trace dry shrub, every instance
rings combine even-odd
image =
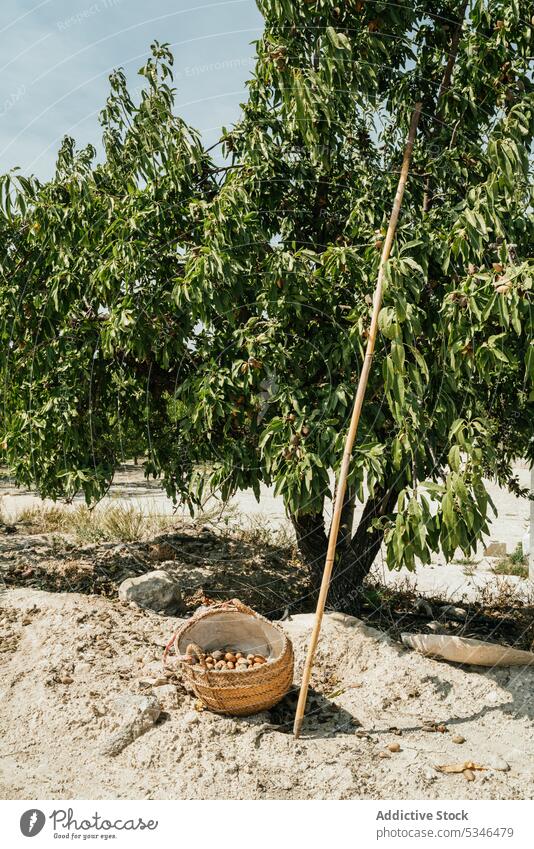
[[[92,510],[85,506],[72,507],[40,505],[22,510],[17,518],[17,523],[32,533],[62,533],[72,535],[77,542],[88,543],[111,541],[124,542],[131,542],[144,540],[163,530],[172,528],[175,523],[172,516],[162,516],[155,514],[146,514],[133,506],[116,505],[109,507],[101,507]]]

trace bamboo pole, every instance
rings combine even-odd
[[[402,164],[398,186],[388,227],[382,250],[377,282],[374,295],[372,315],[365,356],[355,398],[349,429],[347,434],[339,476],[325,564],[316,611],[315,620],[305,664],[293,729],[295,738],[299,737],[304,715],[312,668],[324,612],[334,561],[352,451],[357,431],[373,357],[378,327],[378,320],[382,302],[385,265],[389,258],[395,234],[408,174],[418,124],[421,112],[421,103],[417,103],[413,112]]]

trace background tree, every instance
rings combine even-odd
[[[241,121],[221,134],[222,166],[173,112],[172,55],[157,43],[145,68],[146,88],[139,103],[132,102],[121,70],[111,77],[111,93],[102,115],[105,160],[97,165],[93,149],[77,151],[69,138],[61,147],[55,177],[47,184],[11,174],[2,179],[0,316],[2,320],[5,443],[17,480],[51,497],[71,497],[81,489],[90,503],[106,492],[120,458],[122,434],[147,445],[146,473],[161,476],[169,495],[197,505],[210,488],[227,497],[239,489],[274,483],[294,524],[301,553],[318,581],[326,547],[323,511],[338,467],[370,316],[370,302],[413,101],[423,98],[424,112],[395,247],[388,265],[381,331],[359,432],[329,601],[339,609],[356,610],[361,586],[384,539],[390,568],[429,561],[432,552],[472,551],[486,528],[491,505],[482,480],[486,475],[518,491],[510,466],[515,457],[533,457],[532,422],[532,188],[529,157],[534,127],[533,85],[528,62],[531,34],[528,4],[519,0],[395,4],[325,0],[260,0],[265,26]],[[355,502],[363,502],[362,517],[353,533]]]

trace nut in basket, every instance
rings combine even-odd
[[[274,706],[290,688],[293,678],[293,649],[290,641],[280,626],[271,622],[235,599],[211,607],[196,614],[174,634],[165,651],[164,662],[168,662],[173,650],[181,667],[185,681],[207,708],[215,712],[230,715],[250,715]]]

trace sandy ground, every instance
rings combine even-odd
[[[226,718],[195,709],[195,700],[178,677],[166,677],[161,664],[162,648],[180,620],[120,603],[113,588],[109,596],[46,591],[21,586],[0,591],[0,714],[0,798],[152,798],[417,799],[474,798],[517,799],[534,798],[534,668],[484,670],[457,666],[420,656],[356,620],[333,614],[326,615],[314,675],[311,707],[301,740],[296,742],[288,732],[294,704],[246,719]],[[435,562],[414,576],[421,594],[441,589],[449,598],[468,596],[484,583],[498,584],[488,559],[479,554],[472,564]],[[110,500],[134,504],[146,512],[168,513],[171,507],[157,485],[144,482],[139,470],[129,470],[117,478]],[[528,528],[528,505],[501,491],[493,491],[499,514],[490,537],[505,542],[510,553]],[[286,521],[281,504],[267,492],[260,508],[246,493],[239,497],[235,519],[281,527]],[[299,683],[312,616],[303,613],[281,623],[293,640],[296,654],[295,683]],[[37,496],[2,486],[3,510],[13,515],[38,502]],[[473,781],[439,772],[434,766],[471,761],[481,766]],[[18,534],[3,541],[6,563],[26,540]],[[265,564],[250,561],[250,583],[265,573]],[[379,557],[375,568],[389,582],[406,577],[387,573]],[[231,549],[221,552],[221,577],[233,557]],[[182,550],[183,568],[195,578],[193,546],[190,565]],[[30,545],[48,546],[51,541],[34,537]],[[95,567],[88,552],[86,565],[89,577]],[[517,470],[522,483],[528,484],[527,470]],[[526,588],[530,582],[507,578]],[[399,742],[398,753],[386,748]],[[40,556],[28,555],[37,564]]]
[[[463,668],[426,658],[389,642],[387,637],[355,620],[333,614],[326,617],[312,683],[317,694],[299,742],[274,723],[279,714],[267,713],[239,720],[194,710],[195,701],[175,678],[164,679],[161,662],[162,645],[179,622],[103,598],[16,589],[3,592],[0,724],[2,728],[0,790],[1,798],[232,798],[337,799],[360,798],[402,798],[417,799],[470,798],[520,799],[534,796],[534,668],[479,671],[472,667]],[[148,695],[154,695],[163,712],[139,737],[128,730],[130,708]],[[282,624],[295,644],[298,681],[312,616],[302,614]],[[434,766],[471,760],[484,767],[470,783],[461,775],[443,775]],[[391,743],[400,743],[400,751],[383,758],[378,755]],[[422,730],[431,723],[445,725],[443,733]],[[458,734],[465,738],[463,745],[452,741]],[[109,754],[118,739],[120,752]]]

